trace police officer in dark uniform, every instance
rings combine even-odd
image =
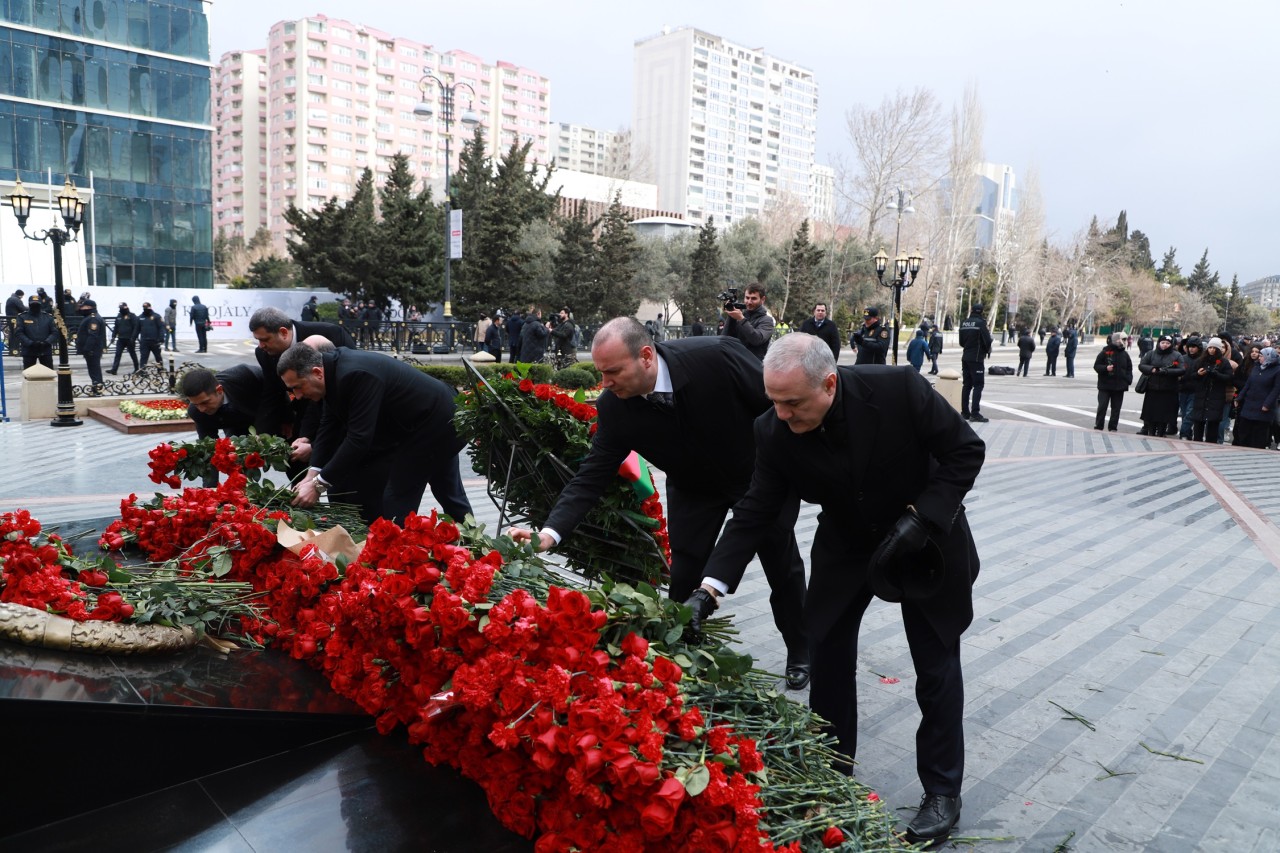
[[[1066,365],[1066,378],[1074,378],[1074,362],[1078,344],[1078,332],[1074,327],[1068,326],[1063,334]]]
[[[76,352],[84,357],[93,389],[93,395],[97,397],[104,382],[101,364],[101,357],[108,344],[105,320],[97,313],[96,302],[90,299],[81,303],[80,311],[88,311],[83,316],[76,334]]]
[[[879,310],[875,307],[867,307],[864,312],[864,325],[855,330],[851,336],[850,344],[856,351],[855,365],[874,364],[886,364],[887,354],[890,344],[890,332],[882,323],[879,316]]]
[[[119,307],[119,313],[116,318],[113,330],[112,340],[116,345],[113,367],[106,372],[112,375],[117,375],[123,352],[127,350],[130,354],[135,372],[139,369],[139,365],[135,342],[139,331],[138,318],[131,313],[127,304],[122,302]]]
[[[207,335],[210,324],[210,316],[208,307],[202,304],[199,296],[192,296],[192,305],[189,311],[189,322],[196,332],[198,344],[197,353],[207,353]]]
[[[155,361],[158,365],[162,363],[161,347],[165,336],[165,328],[164,323],[160,315],[154,312],[149,302],[144,302],[142,314],[139,319],[141,348],[142,349],[141,366],[145,369],[149,356],[153,356]]]
[[[57,327],[52,316],[45,311],[44,302],[34,295],[29,302],[28,310],[17,318],[15,334],[22,356],[24,370],[38,362],[53,370],[52,347],[58,336]]]
[[[6,335],[9,351],[12,356],[18,354],[18,347],[16,333],[16,325],[19,317],[24,311],[24,290],[18,289],[6,299]]]
[[[983,360],[990,355],[993,339],[984,317],[984,307],[980,302],[971,306],[971,315],[961,322],[959,332],[959,342],[962,348],[962,397],[961,416],[972,422],[988,422],[987,418],[980,413],[980,400],[985,381]]]

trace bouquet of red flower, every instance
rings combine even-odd
[[[455,428],[472,446],[473,469],[488,479],[491,493],[503,501],[504,516],[510,520],[541,526],[559,494],[589,452],[597,414],[582,391],[569,392],[552,385],[535,383],[526,375],[529,365],[515,364],[507,375],[491,383],[475,374],[473,388],[459,397]],[[598,578],[606,566],[616,579],[660,585],[668,574],[669,546],[661,502],[650,479],[647,464],[633,455],[617,480],[584,519],[577,533],[559,546],[557,553],[564,556],[569,567],[588,578]]]

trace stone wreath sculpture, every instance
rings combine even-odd
[[[200,639],[192,628],[174,628],[156,625],[97,621],[78,621],[25,606],[11,603],[0,603],[0,638],[21,644],[58,650],[107,655],[145,655],[174,653],[194,646]]]

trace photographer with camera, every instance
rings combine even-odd
[[[878,307],[867,307],[864,312],[864,325],[854,330],[851,336],[850,345],[856,352],[855,365],[874,364],[886,364],[887,354],[890,344],[890,334],[888,329],[884,327],[880,319]]]
[[[571,318],[571,312],[567,307],[563,307],[558,313],[551,318],[550,329],[551,337],[554,341],[555,352],[554,363],[556,368],[560,369],[577,361],[575,341],[576,333],[576,328]]]
[[[766,290],[761,284],[752,284],[746,288],[743,302],[737,302],[738,292],[736,288],[728,288],[718,296],[724,303],[725,324],[720,335],[735,337],[758,359],[763,360],[775,330],[775,321],[765,308]]]

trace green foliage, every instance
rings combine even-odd
[[[724,285],[722,274],[721,259],[713,216],[709,216],[698,235],[696,248],[692,252],[689,278],[672,294],[684,317],[702,317],[710,319],[718,316],[721,306],[717,297]]]
[[[550,383],[566,389],[589,389],[595,387],[599,381],[591,371],[583,369],[575,365],[558,370],[551,376]]]
[[[602,219],[597,244],[597,278],[601,285],[600,303],[594,312],[582,315],[585,320],[605,320],[620,316],[633,316],[639,308],[641,296],[635,285],[640,264],[640,250],[638,241],[621,206],[619,190]]]
[[[339,303],[332,301],[317,302],[317,313],[320,321],[337,323],[339,315]]]
[[[300,270],[303,283],[312,288],[328,288],[331,292],[349,294],[350,279],[337,252],[346,240],[346,224],[350,216],[347,205],[339,203],[336,197],[331,197],[316,211],[305,211],[291,204],[283,216],[292,230],[286,242],[291,258]]]
[[[1176,248],[1171,246],[1162,258],[1161,265],[1156,274],[1159,281],[1175,286],[1184,285],[1185,281],[1180,268],[1176,260]]]
[[[1210,270],[1208,259],[1208,249],[1206,248],[1201,258],[1196,264],[1191,273],[1186,279],[1185,285],[1189,291],[1202,294],[1210,301],[1214,301],[1215,293],[1220,287],[1220,278],[1218,272]]]
[[[398,153],[393,156],[390,173],[379,193],[380,218],[375,225],[372,251],[377,260],[378,275],[366,283],[363,293],[385,310],[393,300],[401,300],[404,305],[440,303],[443,298],[444,225],[441,211],[433,203],[430,188],[414,191],[415,180],[406,155]]]
[[[281,289],[294,287],[296,275],[296,270],[293,264],[288,260],[275,255],[271,255],[253,263],[249,268],[248,276],[244,280],[243,287],[253,289]],[[233,286],[241,287],[237,282],[233,280]]]
[[[813,306],[816,302],[825,299],[826,283],[823,266],[824,252],[810,241],[809,219],[805,219],[801,223],[782,257],[782,268],[786,277],[781,300],[775,297],[771,301],[779,317],[797,318],[796,323],[802,322],[803,318],[811,315]]]
[[[785,261],[785,252],[778,246],[770,241],[760,219],[753,217],[737,221],[725,231],[720,240],[721,269],[723,277],[738,282],[739,286],[759,282],[771,286],[782,284],[783,276],[779,269],[780,256]],[[776,290],[777,296],[782,297],[782,290]]]
[[[468,376],[465,366],[453,364],[426,363],[428,364],[412,364],[415,368],[453,387],[461,389],[468,383]],[[488,381],[493,382],[516,369],[513,365],[505,363],[486,363],[473,365]],[[520,365],[531,380],[540,383],[549,382],[555,370],[552,365],[544,363]]]
[[[464,254],[452,265],[454,313],[459,316],[475,316],[498,305],[515,305],[532,301],[527,285],[529,274],[525,268],[535,260],[522,242],[525,226],[538,219],[549,219],[556,207],[557,198],[546,193],[552,170],[528,161],[532,142],[512,145],[496,165],[486,153],[483,132],[478,126],[474,135],[464,147],[451,186],[454,205],[463,210]]]
[[[598,276],[594,228],[598,222],[586,219],[586,204],[576,204],[572,215],[561,219],[559,226],[559,247],[554,258],[554,275],[556,301],[560,305],[568,305],[579,317],[596,319],[601,299],[601,281]]]

